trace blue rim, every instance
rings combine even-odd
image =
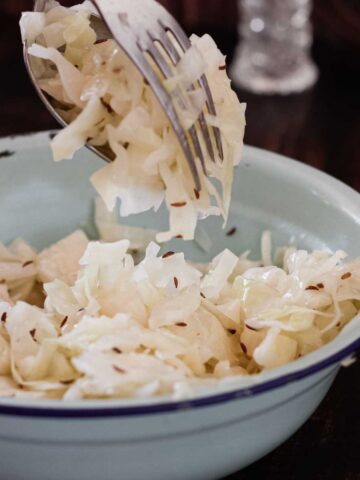
[[[75,418],[79,419],[113,417],[138,416],[161,414],[184,410],[214,406],[220,404],[265,393],[290,383],[314,374],[334,364],[339,362],[353,353],[360,348],[360,337],[345,348],[312,366],[303,369],[254,386],[240,389],[225,393],[187,401],[171,402],[146,406],[97,408],[82,406],[81,409],[77,408],[62,409],[61,407],[52,408],[20,406],[0,406],[0,415],[52,418]]]

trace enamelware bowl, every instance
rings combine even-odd
[[[268,453],[292,435],[314,411],[326,394],[337,374],[344,359],[360,346],[360,316],[357,316],[334,341],[317,351],[290,364],[247,379],[241,378],[196,395],[193,399],[175,402],[168,398],[145,400],[112,400],[72,402],[0,399],[0,478],[15,480],[153,480],[206,480],[217,479],[242,468]],[[310,249],[318,248],[343,249],[352,257],[359,255],[360,222],[360,195],[338,181],[319,171],[289,159],[262,150],[246,147],[243,161],[236,174],[231,215],[227,228],[237,227],[237,233],[230,237],[226,236],[219,219],[209,219],[202,224],[212,241],[211,251],[205,252],[193,244],[186,244],[185,251],[190,258],[200,261],[208,259],[227,246],[237,253],[251,248],[254,258],[258,257],[261,233],[266,229],[272,230],[274,246],[293,244]],[[49,145],[49,132],[38,134],[0,139],[0,241],[7,242],[21,235],[35,247],[43,248],[82,226],[88,226],[92,215],[94,192],[89,181],[90,174],[102,166],[102,162],[86,150],[79,152],[76,160],[52,163]],[[133,225],[165,226],[166,216],[163,210],[159,215],[150,214],[130,219]],[[184,248],[183,244],[177,240],[172,248]]]

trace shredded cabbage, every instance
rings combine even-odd
[[[225,68],[225,59],[209,35],[191,37],[192,45],[176,67],[169,63],[174,75],[163,84],[173,99],[184,128],[189,129],[193,124],[197,128],[205,155],[205,164],[210,178],[205,177],[200,166],[201,192],[195,191],[188,165],[168,120],[150,87],[136,68],[113,40],[98,41],[90,22],[93,8],[89,2],[67,9],[52,1],[46,13],[32,12],[24,13],[20,22],[22,36],[32,60],[33,68],[40,86],[49,96],[58,112],[69,125],[54,138],[51,143],[54,159],[72,158],[75,152],[86,143],[104,148],[114,157],[114,161],[93,175],[91,181],[111,212],[120,198],[120,214],[124,217],[153,209],[155,212],[165,200],[169,212],[169,230],[156,233],[156,240],[161,243],[179,235],[186,240],[193,240],[198,219],[213,215],[222,215],[226,223],[229,208],[234,168],[240,161],[245,127],[245,105],[240,103],[230,84]],[[201,112],[206,111],[206,97],[198,82],[203,73],[207,75],[217,111],[217,117],[206,114],[208,123],[221,129],[224,152],[224,162],[217,158],[215,163],[210,160],[197,121]]]
[[[113,162],[94,174],[91,181],[103,199],[96,200],[95,220],[100,240],[92,243],[80,230],[39,253],[19,238],[7,246],[0,243],[0,396],[60,399],[69,400],[96,398],[137,398],[169,395],[176,399],[190,396],[201,386],[224,379],[248,376],[289,363],[332,341],[360,311],[360,258],[346,263],[346,252],[311,252],[284,247],[273,261],[270,232],[265,232],[261,241],[262,260],[250,261],[246,252],[239,257],[226,248],[208,264],[190,264],[183,254],[169,251],[162,255],[158,244],[179,236],[186,240],[193,239],[198,219],[221,214],[226,222],[230,201],[234,166],[240,161],[245,123],[245,107],[239,103],[225,71],[225,59],[209,36],[192,37],[192,46],[173,70],[173,76],[163,84],[174,101],[184,127],[194,126],[207,101],[199,88],[191,89],[203,74],[207,75],[217,110],[217,117],[206,114],[207,121],[222,131],[225,161],[205,159],[209,179],[201,172],[202,192],[194,190],[188,166],[167,118],[146,81],[112,39],[98,42],[90,21],[92,8],[89,2],[67,9],[52,1],[45,13],[25,13],[21,21],[21,31],[41,87],[52,99],[59,113],[70,124],[51,141],[55,160],[70,158],[85,143],[104,148],[115,157]],[[121,217],[157,208],[165,201],[169,211],[169,230],[162,232],[125,226],[117,222],[116,204],[119,198]],[[212,241],[201,229],[196,240],[206,252]]]
[[[256,374],[264,370],[281,366],[317,349],[333,339],[360,311],[360,259],[345,263],[345,252],[339,251],[334,253],[315,251],[311,253],[293,248],[284,249],[282,266],[272,266],[270,234],[266,232],[262,240],[264,262],[249,261],[247,252],[239,257],[226,249],[210,263],[197,266],[187,262],[183,253],[167,252],[161,256],[157,243],[141,244],[141,230],[125,231],[113,219],[101,218],[102,204],[98,202],[96,215],[98,224],[113,242],[89,242],[83,233],[78,231],[38,254],[20,238],[8,246],[0,245],[0,396],[65,399],[147,397],[167,394],[177,399],[193,395],[200,386],[221,380]],[[123,238],[123,233],[131,233],[139,249],[146,250],[140,263],[133,260],[131,241]],[[154,232],[144,232],[145,240]]]

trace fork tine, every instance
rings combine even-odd
[[[145,46],[147,47],[143,47],[145,51],[149,54],[157,65],[163,75],[167,79],[172,76],[172,71],[165,59],[158,48],[155,43],[158,39],[154,36],[153,36],[151,32],[147,32],[151,41],[152,42]]]
[[[165,78],[169,78],[172,76],[172,72],[159,50],[156,46],[150,32],[149,31],[149,36],[151,40],[151,44],[146,47],[146,52],[149,54],[156,64]],[[199,174],[196,167],[196,162],[188,139],[185,132],[182,128],[178,119],[176,123],[178,132],[182,131],[182,141],[186,143],[186,155],[192,160],[189,163],[195,182],[197,189],[201,190],[201,185],[200,181]],[[199,140],[196,133],[196,129],[195,131],[189,133],[193,142],[196,154],[199,156],[205,174],[205,163],[203,155],[200,146]],[[159,81],[162,89],[164,88]],[[175,108],[173,107],[174,111],[175,113]],[[169,94],[166,92],[167,96]]]
[[[174,65],[177,65],[181,59],[180,55],[171,41],[166,31],[166,28],[161,20],[158,21],[161,27],[161,31],[160,31],[157,39],[164,49],[168,55]],[[202,112],[199,117],[199,122],[203,137],[210,157],[213,162],[215,162],[215,157],[213,148],[209,129],[205,119],[204,113]],[[199,145],[201,153],[200,157],[204,172],[206,172],[205,163],[202,150]],[[191,89],[195,90],[194,85]],[[190,132],[191,135],[193,132]]]
[[[146,49],[149,54],[156,64],[166,79],[167,78],[171,78],[172,74],[172,71],[160,51],[157,47],[154,42],[159,40],[156,40],[150,31],[148,34],[152,42]],[[199,138],[194,124],[189,130],[189,132],[196,154],[200,160],[204,174],[207,175],[205,163],[205,159],[201,148]],[[186,104],[182,96],[179,92],[175,90],[174,94],[182,108],[185,108]]]
[[[195,150],[196,154],[200,160],[201,165],[204,173],[206,176],[208,175],[205,163],[205,159],[201,147],[199,138],[196,129],[195,125],[194,125],[189,129],[189,133],[193,143]]]
[[[206,121],[204,113],[202,112],[199,117],[199,122],[203,137],[205,141],[206,147],[208,151],[211,160],[215,163],[215,156],[208,125]]]
[[[158,40],[161,44],[169,56],[169,57],[174,65],[175,66],[178,64],[181,59],[181,56],[175,47],[167,33],[167,28],[163,23],[161,20],[158,21],[160,28],[158,32]]]
[[[166,24],[161,20],[159,20],[159,24],[161,25],[162,29],[166,31],[170,31],[176,40],[183,51],[185,52],[192,47],[191,41],[177,21],[169,14],[166,14],[167,20]]]
[[[203,87],[206,93],[208,101],[207,103],[208,109],[210,114],[216,116],[217,114],[214,102],[208,82],[208,81],[205,75],[204,75],[199,79],[200,83]],[[213,127],[213,129],[215,137],[219,155],[222,161],[224,158],[223,149],[220,129],[217,127]]]
[[[168,36],[167,31],[170,31],[184,52],[191,47],[191,43],[189,39],[174,19],[171,19],[172,28],[166,25],[160,20],[159,21],[162,30],[158,39],[174,64],[175,65],[180,61],[181,57]],[[215,162],[215,157],[208,125],[206,121],[203,112],[199,119],[202,132],[210,158]],[[199,80],[200,85],[205,91],[207,99],[207,107],[210,114],[216,116],[216,110],[210,88],[206,77],[204,74]],[[223,161],[223,150],[220,131],[218,127],[213,127],[214,134],[219,155]]]
[[[196,165],[196,161],[186,134],[185,130],[181,127],[180,122],[176,122],[178,123],[172,125],[179,139],[183,149],[192,175],[194,180],[195,188],[201,192],[202,187],[201,184],[198,170]]]

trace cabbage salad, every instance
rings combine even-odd
[[[160,252],[160,246],[152,241],[146,248],[142,260],[135,262],[130,252],[140,248],[140,230],[124,230],[111,219],[102,217],[97,203],[97,221],[101,241],[89,241],[82,231],[78,231],[38,254],[21,238],[7,246],[0,244],[0,396],[60,399],[144,398],[167,394],[175,399],[185,398],[213,385],[251,375],[283,365],[311,352],[332,340],[360,310],[360,259],[346,263],[346,255],[342,250],[335,253],[319,251],[310,252],[290,248],[278,251],[278,266],[274,266],[269,251],[269,234],[264,235],[262,261],[255,262],[248,259],[248,252],[238,257],[227,248],[208,264],[192,264],[186,261],[184,254],[171,251]],[[134,239],[134,243],[121,237],[124,233]]]
[[[206,115],[208,123],[221,129],[225,161],[205,159],[209,177],[201,173],[201,191],[194,190],[188,166],[167,118],[146,81],[113,40],[98,39],[91,25],[91,7],[88,2],[69,9],[52,2],[45,13],[25,13],[21,21],[21,29],[39,84],[68,126],[53,139],[51,145],[55,160],[71,158],[86,142],[105,151],[115,160],[93,175],[92,182],[102,199],[97,201],[95,215],[100,241],[90,241],[80,229],[42,252],[36,252],[21,238],[6,246],[0,243],[0,396],[60,399],[144,398],[167,395],[175,399],[185,398],[204,388],[281,366],[315,350],[333,339],[360,310],[360,259],[348,263],[344,252],[307,251],[288,248],[279,250],[276,263],[272,260],[269,233],[263,235],[261,261],[250,261],[247,252],[239,257],[226,248],[208,264],[193,264],[185,260],[184,253],[162,250],[159,244],[175,237],[193,239],[198,219],[211,215],[228,216],[234,167],[240,160],[245,123],[244,109],[231,89],[225,68],[225,59],[209,36],[192,37],[192,47],[173,70],[175,75],[164,83],[170,94],[179,90],[186,94],[186,107],[180,114],[186,129],[195,124],[206,103],[203,92],[192,88],[203,73],[207,75],[217,109],[217,118]],[[122,217],[158,208],[165,201],[169,211],[169,230],[164,232],[128,227],[117,223],[116,206],[118,198]]]
[[[93,175],[91,181],[111,212],[120,198],[120,213],[123,217],[151,210],[157,211],[164,200],[169,211],[169,230],[157,234],[157,242],[165,242],[175,237],[193,240],[198,219],[218,214],[227,220],[231,194],[234,166],[240,162],[245,124],[245,105],[240,103],[227,75],[225,59],[209,35],[191,37],[192,45],[176,67],[169,63],[174,76],[162,83],[173,98],[180,118],[185,129],[196,126],[205,156],[206,176],[197,159],[202,191],[195,190],[188,165],[167,117],[147,82],[113,39],[98,38],[91,25],[92,5],[88,2],[67,9],[54,2],[49,2],[47,13],[29,12],[23,14],[21,22],[22,36],[32,60],[32,67],[40,87],[48,96],[59,114],[69,125],[52,140],[51,144],[54,160],[71,159],[75,152],[86,143],[98,148],[114,161]],[[196,86],[203,73],[207,76],[217,111],[216,118],[206,113],[207,122],[221,130],[224,152],[224,161],[217,157],[215,163],[209,158],[197,121],[201,112],[207,112],[204,90]],[[183,93],[184,105],[178,105],[174,91]]]

